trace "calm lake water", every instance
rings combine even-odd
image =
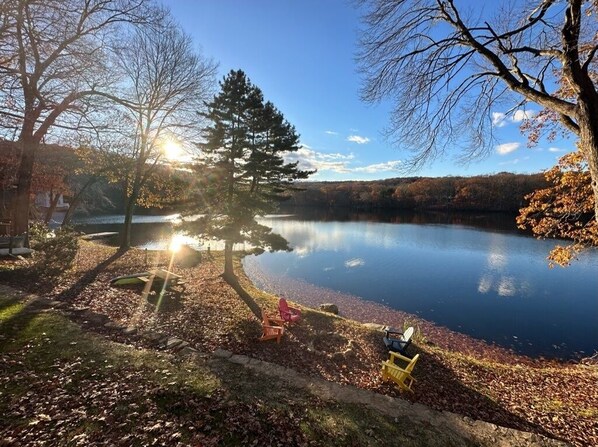
[[[376,302],[414,314],[448,328],[513,349],[526,355],[566,358],[592,354],[598,347],[598,252],[587,254],[568,268],[549,268],[545,257],[556,242],[538,240],[516,229],[511,216],[491,214],[339,213],[314,213],[267,217],[262,221],[289,240],[294,250],[246,257],[244,263],[258,285],[267,289],[270,278],[280,284],[283,277]],[[176,215],[163,218],[139,218],[135,221],[134,244],[151,248],[167,247]],[[113,216],[79,222],[83,231],[118,231],[122,216]],[[289,289],[287,294],[292,298],[293,290]]]

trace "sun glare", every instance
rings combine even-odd
[[[184,235],[176,234],[172,236],[171,241],[169,245],[169,250],[174,253],[177,253],[182,247],[185,243],[185,239]]]
[[[175,139],[169,139],[164,142],[163,149],[164,154],[168,159],[173,161],[180,160],[184,155],[181,145]]]

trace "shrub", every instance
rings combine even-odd
[[[71,227],[62,227],[54,231],[42,224],[35,224],[30,228],[31,247],[35,250],[34,257],[34,270],[39,276],[46,277],[56,277],[71,268],[75,260],[78,249],[77,233]]]

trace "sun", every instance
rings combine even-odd
[[[173,253],[177,253],[182,247],[186,243],[186,239],[183,235],[179,234],[174,234],[171,239],[169,246],[169,250]]]
[[[166,158],[172,161],[179,161],[184,157],[184,153],[180,143],[173,139],[167,139],[163,145],[163,152]]]

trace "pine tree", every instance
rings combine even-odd
[[[223,276],[228,279],[235,278],[233,266],[233,244],[248,243],[258,252],[267,249],[271,251],[290,250],[288,243],[283,237],[272,232],[269,227],[259,224],[255,218],[276,211],[279,202],[284,199],[287,192],[292,189],[295,180],[304,179],[314,172],[300,170],[297,163],[285,163],[284,155],[299,150],[299,137],[295,129],[274,106],[271,102],[265,102],[261,90],[251,83],[242,70],[230,72],[220,84],[221,92],[207,105],[208,111],[201,115],[211,123],[203,129],[204,142],[199,145],[203,153],[203,161],[195,166],[207,180],[201,193],[203,197],[200,206],[208,209],[204,217],[186,226],[189,232],[206,237],[225,241],[225,262]]]

